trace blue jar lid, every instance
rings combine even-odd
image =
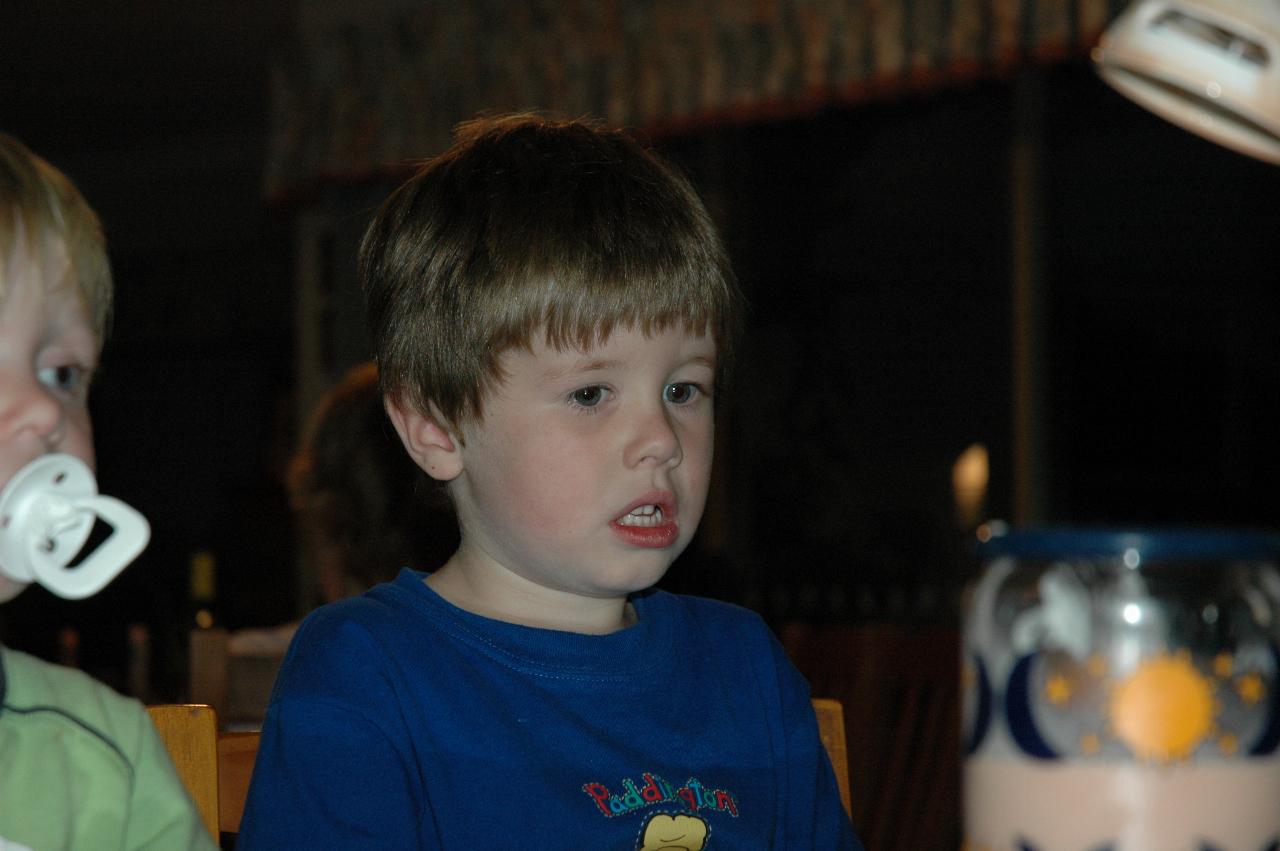
[[[1280,560],[1280,534],[1260,531],[1204,528],[1124,529],[1073,527],[1059,527],[1010,532],[992,538],[978,545],[977,553],[984,561],[1005,557],[1027,560],[1043,560],[1079,558],[1120,558],[1134,550],[1142,561],[1239,561]]]

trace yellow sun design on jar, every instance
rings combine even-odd
[[[1235,687],[1241,701],[1248,706],[1252,706],[1263,700],[1266,695],[1266,689],[1261,676],[1256,673],[1249,673],[1236,680]]]
[[[1140,663],[1134,671],[1115,686],[1109,699],[1108,712],[1113,735],[1120,740],[1140,759],[1163,762],[1188,759],[1203,741],[1215,733],[1215,719],[1218,709],[1213,682],[1200,673],[1184,651],[1174,655],[1162,653]]]

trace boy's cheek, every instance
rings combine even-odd
[[[63,439],[54,451],[71,455],[80,459],[92,470],[96,468],[91,421],[87,409],[81,408],[68,414],[67,430]]]
[[[714,452],[713,429],[702,429],[691,435],[684,441],[685,461],[691,468],[695,468],[696,475],[701,478],[709,478]]]

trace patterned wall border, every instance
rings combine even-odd
[[[1050,60],[1083,53],[1125,4],[1122,0],[474,0],[464,3],[428,0],[391,0],[354,4],[341,0],[301,0],[295,41],[280,56],[272,76],[270,145],[266,176],[266,194],[277,201],[302,196],[324,184],[358,182],[396,171],[447,146],[454,124],[484,111],[543,109],[566,115],[589,115],[660,134],[723,122],[798,115],[824,107],[995,73],[1024,61]]]

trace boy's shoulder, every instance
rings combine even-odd
[[[80,671],[47,662],[22,652],[0,646],[0,735],[6,743],[5,773],[23,774],[20,763],[43,762],[94,777],[115,778],[117,782],[132,783],[141,754],[153,750],[153,728],[144,706]]]
[[[292,657],[300,652],[325,654],[335,661],[347,654],[363,655],[370,645],[408,638],[408,633],[417,633],[426,622],[422,617],[423,604],[422,579],[426,575],[406,568],[392,581],[380,583],[360,594],[321,605],[307,614],[300,623],[289,645],[288,656]]]
[[[62,716],[69,722],[100,733],[119,729],[123,720],[129,728],[139,719],[146,716],[145,708],[135,699],[123,696],[107,685],[78,670],[46,662],[28,654],[0,645],[0,714],[15,714],[28,715],[45,712]]]
[[[774,642],[773,631],[758,613],[735,603],[712,598],[668,592],[654,589],[643,593],[633,598],[641,617],[660,617],[672,619],[686,628],[717,637],[718,642],[732,637],[744,642],[769,644]]]
[[[720,622],[739,625],[745,628],[767,628],[759,614],[738,604],[718,599],[688,594],[679,594],[656,589],[652,589],[635,596],[637,602],[649,600],[656,605],[678,607],[690,616]]]
[[[54,664],[0,645],[0,728],[8,735],[36,747],[41,742],[78,753],[77,759],[100,766],[98,770],[131,775],[142,756],[154,749],[154,728],[145,707],[136,699],[124,696],[81,671]]]
[[[178,778],[143,705],[79,671],[55,665],[0,645],[0,802],[0,848],[8,840],[18,847],[53,848],[163,847],[203,849],[215,847]]]

